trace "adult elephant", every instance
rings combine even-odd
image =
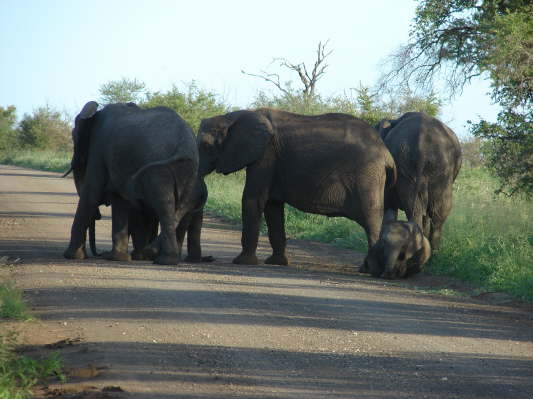
[[[396,219],[398,209],[404,210],[408,219],[418,224],[434,250],[439,247],[443,225],[451,210],[453,185],[461,166],[461,150],[459,142],[453,131],[437,119],[421,112],[410,112],[394,120],[381,120],[377,128],[385,144],[394,158],[398,171],[398,177],[397,184],[386,194],[386,209],[391,211]]]
[[[270,109],[236,111],[202,120],[199,132],[200,175],[205,175],[216,169],[218,173],[228,174],[246,167],[246,180],[242,200],[242,252],[232,262],[239,264],[258,264],[256,254],[261,218],[264,212],[273,253],[265,262],[269,264],[289,264],[285,254],[286,240],[284,224],[284,204],[287,203],[303,211],[331,216],[343,216],[358,222],[366,231],[369,248],[377,241],[383,217],[384,190],[387,177],[392,184],[395,180],[396,170],[392,157],[371,126],[359,119],[345,114],[327,114],[315,116],[306,116]]]
[[[156,216],[161,226],[160,245],[155,262],[161,264],[177,264],[179,260],[179,250],[176,238],[176,227],[191,206],[190,198],[197,178],[198,162],[198,151],[193,133],[186,123],[171,109],[164,107],[142,109],[132,104],[110,104],[99,111],[97,102],[91,101],[86,104],[76,118],[73,134],[74,140],[74,153],[72,164],[75,180],[82,182],[78,190],[80,196],[71,231],[70,243],[63,256],[70,259],[82,259],[86,257],[85,247],[86,231],[98,214],[98,206],[110,202],[112,207],[112,232],[113,248],[109,258],[116,260],[129,260],[127,251],[131,209],[149,208]],[[76,176],[83,170],[84,176]]]

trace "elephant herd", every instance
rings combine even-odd
[[[88,230],[91,249],[96,255],[94,225],[100,217],[99,205],[112,205],[112,250],[101,255],[108,260],[152,259],[157,264],[174,265],[180,261],[182,245],[187,232],[187,262],[207,262],[214,259],[201,255],[200,236],[207,193],[204,177],[213,171],[224,175],[246,168],[246,177],[242,200],[242,251],[232,262],[238,264],[255,264],[259,262],[256,253],[262,216],[266,220],[272,253],[264,262],[268,264],[287,265],[284,207],[285,202],[300,210],[332,217],[342,216],[355,221],[365,229],[369,251],[359,271],[386,278],[403,277],[418,272],[439,244],[443,225],[452,207],[452,186],[461,166],[461,150],[455,134],[440,121],[423,113],[410,112],[395,120],[382,120],[376,128],[353,116],[337,113],[307,116],[271,109],[241,110],[202,120],[197,137],[177,112],[165,107],[143,109],[132,103],[108,105],[99,110],[96,101],[86,104],[76,118],[72,133],[74,152],[70,169],[73,173],[79,200],[71,231],[70,243],[63,255],[69,259],[86,259],[86,236]],[[408,221],[397,221],[399,209],[405,211]],[[128,243],[131,235],[134,252],[128,254]]]

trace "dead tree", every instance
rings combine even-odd
[[[302,94],[305,99],[313,98],[315,94],[316,84],[319,79],[323,76],[328,65],[325,61],[328,56],[332,53],[332,50],[326,51],[326,48],[329,42],[329,40],[324,43],[319,42],[317,50],[317,54],[314,66],[310,72],[303,62],[296,64],[289,61],[285,58],[274,58],[271,63],[278,62],[280,67],[284,67],[297,73],[304,88],[302,90]],[[258,74],[254,74],[248,73],[243,70],[242,73],[251,76],[260,78],[272,84],[285,94],[285,95],[292,96],[293,94],[288,86],[281,83],[279,74],[275,73],[269,73],[263,70]]]

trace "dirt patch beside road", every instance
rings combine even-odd
[[[70,227],[77,200],[71,179],[60,179],[57,174],[0,166],[0,257],[21,258],[22,262],[0,268],[0,275],[13,279],[23,291],[38,321],[23,325],[23,339],[30,354],[60,351],[70,375],[67,384],[52,383],[40,390],[41,397],[98,398],[494,398],[533,398],[533,312],[528,307],[490,304],[484,298],[444,297],[410,289],[408,285],[452,284],[451,280],[422,275],[399,285],[357,274],[353,267],[363,259],[361,254],[313,242],[291,241],[289,251],[293,267],[232,265],[230,260],[240,251],[240,232],[208,217],[203,236],[203,252],[217,258],[212,264],[184,264],[178,267],[159,266],[148,262],[110,262],[94,258],[79,262],[67,261],[61,255],[68,242]],[[102,250],[110,247],[110,220],[105,217],[97,227],[97,244]],[[259,256],[263,259],[269,254],[268,243],[262,237]],[[0,328],[20,328],[20,325],[0,322]]]

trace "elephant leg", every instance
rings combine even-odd
[[[176,230],[176,237],[177,243],[179,250],[180,255],[182,252],[183,243],[185,238],[185,234],[187,233],[188,227],[191,221],[192,217],[191,213],[186,213],[181,219]]]
[[[112,238],[113,246],[111,251],[107,252],[102,255],[105,259],[117,261],[131,261],[131,257],[128,253],[129,229],[130,203],[118,195],[113,194],[111,199],[112,213]]]
[[[451,211],[452,208],[453,182],[441,187],[432,188],[432,199],[428,211],[431,222],[430,230],[427,236],[433,251],[438,250],[440,247],[443,225]]]
[[[86,241],[86,233],[90,223],[96,218],[98,207],[98,203],[85,196],[81,196],[79,200],[73,223],[71,229],[71,239],[68,247],[64,252],[64,257],[68,259],[85,259],[87,256],[85,245]]]
[[[258,243],[261,220],[265,202],[256,198],[250,198],[245,194],[243,195],[242,206],[242,219],[243,227],[241,239],[242,251],[233,261],[234,264],[245,264],[254,265],[258,264],[258,260],[256,253]]]
[[[154,215],[150,212],[146,210],[138,211],[134,210],[130,212],[129,223],[133,246],[133,251],[131,255],[132,259],[137,260],[151,260],[155,259],[156,255],[150,256],[147,250],[147,246],[157,236],[158,222]]]
[[[267,224],[269,239],[271,245],[273,249],[273,254],[264,261],[267,264],[288,265],[288,260],[285,253],[286,245],[286,238],[284,222],[284,203],[271,201],[267,201],[264,211],[265,219]]]
[[[201,232],[203,221],[203,210],[199,210],[191,214],[191,218],[188,226],[187,233],[187,248],[188,254],[185,260],[189,262],[211,262],[215,259],[211,256],[202,256],[201,245]]]
[[[268,198],[268,194],[272,178],[272,172],[269,166],[261,165],[257,166],[249,166],[246,173],[246,183],[243,191],[242,204],[242,222],[243,226],[241,239],[242,251],[233,261],[234,264],[245,264],[254,265],[259,263],[256,254],[263,212]]]

